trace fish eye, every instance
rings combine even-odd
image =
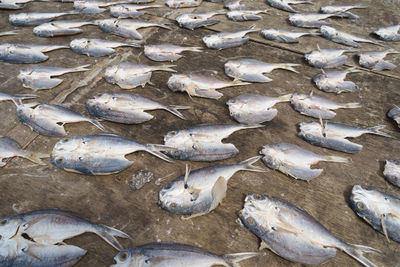
[[[64,160],[64,158],[62,157],[60,157],[56,159],[56,163],[61,164]]]
[[[246,222],[250,225],[252,226],[255,225],[255,221],[252,217],[248,217],[247,219],[246,217]]]
[[[122,252],[118,254],[120,255],[118,257],[120,261],[125,261],[128,257],[128,255],[129,257],[128,252],[124,251],[126,252]]]
[[[265,199],[264,198],[262,195],[258,194],[254,194],[253,198],[254,196],[254,199],[259,200]]]
[[[171,185],[173,184],[169,183],[165,185],[164,188],[165,189],[169,189],[173,186]]]
[[[178,206],[177,205],[176,203],[171,203],[169,206],[172,210],[176,210]]]
[[[0,221],[0,225],[4,226],[5,225],[8,223],[8,219],[4,219]]]
[[[361,210],[365,210],[366,209],[366,205],[362,202],[357,202],[356,204],[358,209]]]
[[[170,136],[175,136],[177,133],[177,131],[172,131],[170,132],[169,133]]]
[[[2,235],[0,235],[0,240],[2,240]],[[0,258],[1,260],[1,256]]]

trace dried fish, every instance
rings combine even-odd
[[[299,42],[298,38],[302,36],[309,35],[320,35],[320,33],[318,32],[297,32],[282,30],[269,29],[265,29],[260,32],[265,39],[279,42],[284,43],[297,43]]]
[[[241,46],[245,44],[249,41],[249,37],[244,37],[247,33],[254,32],[256,32],[260,30],[253,25],[249,28],[250,29],[233,32],[221,32],[216,34],[208,35],[204,37],[203,38],[203,42],[205,43],[208,48],[217,49],[219,50],[228,48],[237,47]]]
[[[386,70],[391,70],[395,68],[397,66],[390,62],[382,60],[387,56],[385,55],[392,54],[396,54],[400,53],[400,52],[394,51],[388,50],[390,51],[376,52],[358,52],[357,55],[359,58],[359,64],[363,67],[370,69],[379,71]]]
[[[178,16],[175,19],[179,25],[181,27],[193,30],[200,27],[213,25],[219,23],[219,20],[215,19],[209,19],[212,17],[216,15],[224,14],[227,13],[223,10],[218,10],[218,11],[203,13],[185,13]]]
[[[83,32],[84,31],[78,27],[81,27],[87,25],[96,25],[92,22],[70,21],[66,21],[58,20],[60,21],[55,21],[42,24],[38,26],[33,29],[33,32],[36,36],[45,37],[63,36],[66,35],[75,35]]]
[[[115,48],[124,46],[131,47],[140,47],[140,43],[136,42],[121,42],[113,41],[98,39],[92,39],[83,38],[77,39],[72,40],[70,44],[70,48],[75,52],[79,54],[83,54],[89,56],[93,56],[97,57],[106,56],[111,54],[115,52]]]
[[[187,47],[179,46],[171,44],[160,44],[158,45],[145,45],[144,48],[144,54],[149,58],[152,60],[157,61],[170,61],[172,62],[177,60],[184,56],[179,54],[185,51],[198,52],[202,52],[202,48],[200,47]]]
[[[338,94],[344,92],[352,92],[359,88],[354,82],[350,81],[345,81],[347,74],[352,73],[361,72],[360,70],[354,69],[349,69],[344,71],[323,71],[314,76],[312,80],[321,91],[328,92],[336,93]]]

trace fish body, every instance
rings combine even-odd
[[[382,60],[386,57],[386,55],[394,53],[398,53],[400,52],[387,51],[379,52],[371,51],[368,51],[364,52],[358,52],[357,54],[359,58],[359,64],[363,67],[370,69],[379,71],[386,70],[391,70],[395,68],[397,66],[390,62]]]
[[[209,49],[210,48],[219,50],[228,48],[237,47],[241,46],[247,43],[249,39],[248,37],[244,37],[247,33],[259,31],[260,29],[255,28],[255,26],[253,26],[248,29],[234,32],[221,32],[216,34],[208,35],[204,37],[203,36],[203,41]]]
[[[297,11],[293,9],[290,5],[293,4],[313,4],[313,2],[309,0],[266,0],[266,1],[269,5],[278,9],[294,13],[297,13]]]
[[[345,55],[342,54],[346,52],[351,52],[353,51],[346,50],[324,49],[319,49],[321,50],[317,50],[309,52],[310,53],[305,54],[305,58],[308,63],[313,67],[318,68],[336,68],[346,63],[348,57]]]
[[[94,23],[92,22],[70,21],[55,21],[51,22],[45,23],[35,27],[32,32],[37,36],[42,37],[52,37],[56,36],[73,35],[78,34],[83,32],[83,30],[79,28],[85,25],[94,25]]]
[[[299,42],[298,38],[305,35],[319,35],[319,33],[315,32],[297,32],[282,30],[269,29],[265,29],[260,32],[265,39],[275,41],[282,43],[297,43]]]
[[[245,199],[244,208],[239,212],[239,216],[246,227],[262,240],[261,248],[268,248],[278,255],[290,261],[305,264],[322,264],[328,261],[336,255],[336,251],[340,250],[346,253],[365,266],[372,267],[377,267],[363,255],[366,253],[380,252],[372,248],[364,246],[350,244],[342,241],[336,237],[327,229],[317,221],[305,210],[287,201],[275,197],[257,194],[248,195]]]
[[[373,33],[375,34],[381,39],[385,41],[400,41],[400,24],[399,24],[391,26],[385,27],[384,27],[374,31]]]
[[[379,45],[382,45],[377,42],[372,40],[370,40],[363,38],[350,34],[337,30],[334,28],[329,26],[323,25],[320,28],[320,30],[321,36],[327,39],[337,43],[352,47],[359,48],[362,46],[356,42],[360,42],[369,43]]]
[[[185,13],[178,16],[177,16],[175,20],[176,20],[180,27],[186,28],[192,30],[205,26],[208,26],[216,24],[220,21],[219,20],[213,19],[210,18],[216,15],[225,14],[225,10],[220,10],[218,11],[202,13]]]
[[[28,64],[35,63],[39,63],[47,60],[48,56],[43,53],[59,49],[68,48],[70,47],[63,45],[46,45],[14,43],[5,43],[0,45],[0,61],[11,63],[24,63]]]
[[[396,106],[390,110],[389,111],[387,114],[388,117],[394,120],[397,124],[400,129],[400,108]]]
[[[331,23],[327,22],[321,20],[336,16],[336,14],[328,14],[312,13],[302,14],[296,13],[298,14],[293,14],[289,16],[289,22],[293,25],[297,27],[312,28],[318,28],[325,25],[331,25]]]
[[[121,5],[115,5],[110,7],[110,15],[114,17],[121,18],[136,18],[141,16],[145,14],[145,12],[138,11],[144,9],[162,7],[161,5],[147,5],[141,6],[129,4],[123,4]]]
[[[202,52],[202,48],[200,47],[187,47],[179,46],[171,44],[161,44],[157,45],[145,45],[144,48],[144,54],[150,59],[154,61],[168,61],[172,62],[177,60],[183,57],[180,53],[184,52],[185,51],[198,52]]]
[[[183,106],[165,105],[133,93],[102,93],[97,95],[93,99],[89,99],[86,103],[86,107],[91,115],[97,118],[120,123],[129,124],[136,124],[151,120],[154,116],[145,111],[163,109],[184,120],[184,116],[177,109],[187,109],[190,107]]]
[[[400,187],[400,160],[386,160],[386,161],[383,173],[386,179],[393,184],[399,187]]]
[[[348,73],[361,72],[357,70],[350,69],[345,71],[324,71],[315,75],[312,79],[318,88],[319,89],[325,92],[337,93],[338,94],[344,92],[352,92],[359,88],[354,82],[350,81],[344,81]]]
[[[232,11],[235,10],[245,10],[246,8],[245,4],[242,4],[241,1],[243,0],[234,0],[232,1],[227,2],[224,4],[224,8],[225,8]]]
[[[240,123],[245,124],[255,124],[262,123],[267,121],[271,121],[278,113],[277,109],[272,108],[274,105],[281,102],[287,102],[291,99],[291,94],[278,97],[270,97],[258,95],[250,94],[244,94],[246,95],[241,95],[228,100],[227,104],[229,108],[230,114],[234,119]]]
[[[22,9],[26,3],[31,2],[37,1],[35,0],[2,0],[0,3],[0,9],[7,9],[11,10]],[[44,1],[46,0],[42,0]]]
[[[19,31],[17,30],[13,30],[15,31],[0,32],[0,37],[3,36],[17,35]]]
[[[5,101],[13,101],[13,103],[17,106],[23,103],[20,101],[27,99],[33,99],[39,97],[36,95],[23,94],[15,95],[11,95],[6,93],[0,92],[0,102]]]
[[[56,87],[64,81],[62,79],[54,78],[52,77],[62,75],[67,73],[87,71],[90,65],[85,65],[74,68],[65,68],[46,66],[41,66],[33,67],[21,70],[18,76],[17,75],[18,80],[22,83],[25,88],[30,88],[36,91],[37,90],[50,89]]]
[[[294,178],[309,181],[319,176],[323,171],[323,169],[311,169],[311,166],[321,161],[347,163],[348,159],[340,157],[320,155],[308,150],[302,148],[296,145],[285,143],[273,143],[275,144],[265,145],[262,149],[260,154],[264,155],[262,160],[266,166],[272,169],[277,170],[285,174]]]
[[[173,74],[169,79],[167,83],[169,89],[174,92],[186,92],[190,96],[194,96],[201,97],[205,98],[218,99],[224,95],[215,90],[227,87],[245,85],[249,84],[249,83],[238,81],[226,81],[220,80],[214,77],[201,74]]]
[[[352,138],[358,137],[364,134],[373,134],[387,137],[391,137],[390,135],[380,131],[382,129],[386,126],[377,126],[368,128],[364,128],[347,125],[334,122],[327,122],[322,125],[319,123],[313,121],[311,122],[304,122],[300,123],[299,127],[300,131],[298,135],[306,141],[314,145],[323,147],[347,153],[356,153],[362,150],[362,145],[357,144],[345,139],[349,137]]]
[[[262,13],[267,14],[267,10],[234,10],[227,13],[226,12],[226,16],[231,20],[236,21],[246,21],[259,20],[263,17],[259,15],[258,14]]]
[[[385,235],[388,240],[391,239],[397,242],[400,242],[400,199],[396,197],[377,190],[372,187],[368,187],[364,188],[360,185],[354,185],[352,191],[350,198],[350,204],[353,210],[370,225],[376,230]]]
[[[74,136],[66,139],[62,139],[57,142],[54,147],[51,156],[51,162],[56,166],[67,171],[90,175],[106,175],[119,172],[129,167],[133,163],[125,158],[125,155],[133,153],[137,151],[144,151],[171,163],[171,159],[159,151],[171,150],[171,148],[161,145],[145,144],[141,144],[135,141],[114,135],[90,135],[88,136]]]
[[[176,8],[180,8],[195,7],[200,6],[200,5],[202,2],[202,0],[168,0],[165,2],[168,7],[178,9]]]
[[[80,13],[89,14],[96,14],[101,13],[107,10],[105,7],[113,6],[114,5],[118,5],[126,3],[134,3],[137,1],[122,1],[108,2],[92,0],[74,0],[73,2],[73,6],[76,12]]]
[[[170,68],[176,65],[169,65],[151,66],[133,63],[127,62],[123,62],[109,67],[105,70],[104,79],[109,83],[118,85],[123,89],[132,89],[140,86],[144,87],[150,81],[153,71],[160,71],[177,72]]]
[[[320,8],[320,12],[326,14],[336,14],[337,17],[353,19],[357,19],[360,17],[348,11],[352,9],[362,9],[367,8],[366,6],[358,5],[338,5],[336,6],[324,6]]]
[[[50,21],[58,17],[67,15],[76,14],[73,12],[34,12],[30,13],[20,13],[10,14],[9,17],[9,21],[12,25],[19,26],[26,26],[39,25]]]
[[[99,39],[92,39],[82,38],[80,39],[76,39],[72,40],[70,44],[70,48],[75,52],[79,54],[83,54],[89,56],[93,56],[97,57],[106,56],[111,54],[115,52],[115,48],[124,46],[131,47],[140,47],[140,44],[135,42],[121,42]]]
[[[236,80],[240,80],[250,82],[269,82],[273,80],[263,75],[265,73],[269,73],[276,69],[283,69],[297,73],[299,72],[293,68],[301,65],[300,64],[282,63],[267,63],[260,61],[252,59],[240,59],[238,60],[231,60],[225,63],[225,73]]]
[[[184,129],[169,131],[164,137],[164,143],[166,146],[176,148],[176,151],[169,151],[168,153],[172,158],[182,160],[205,161],[213,161],[225,159],[232,157],[240,151],[232,144],[222,143],[222,140],[226,138],[233,133],[240,130],[254,128],[263,127],[263,125],[245,125],[237,124],[239,125],[219,124],[203,124]]]

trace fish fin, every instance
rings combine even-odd
[[[176,70],[172,69],[172,67],[176,67],[176,65],[162,65],[160,66],[154,67],[153,71],[164,71],[173,72],[177,72]]]
[[[212,189],[212,196],[213,200],[208,211],[208,212],[214,210],[222,201],[225,198],[227,189],[227,182],[228,182],[224,177],[220,176],[214,185]]]
[[[393,63],[385,61],[381,61],[374,65],[373,69],[378,71],[387,70],[391,70],[395,68],[396,68],[396,64],[395,66]]]
[[[366,129],[368,132],[369,133],[377,135],[386,137],[393,138],[395,139],[396,138],[386,133],[379,131],[385,128],[387,126],[383,125],[378,125],[380,126],[371,127]]]
[[[181,106],[171,105],[167,105],[165,109],[171,113],[184,120],[185,120],[185,117],[178,111],[179,109],[186,110],[184,109],[189,109],[192,107],[186,106]]]
[[[88,64],[86,65],[81,66],[74,68],[73,68],[69,71],[74,72],[79,72],[91,70],[87,67],[90,67],[91,65],[92,64]]]
[[[349,244],[345,244],[345,246],[343,249],[343,251],[358,261],[365,266],[370,267],[378,267],[373,263],[364,256],[364,253],[381,253],[380,251],[370,247],[358,245]]]
[[[135,41],[137,42],[131,42],[124,44],[124,45],[132,47],[141,47],[141,44],[144,42],[140,41]]]
[[[47,165],[40,159],[44,158],[48,158],[51,156],[48,154],[37,152],[32,152],[28,151],[22,156],[25,158],[31,161],[40,165]]]
[[[258,161],[263,156],[255,156],[239,163],[241,166],[242,170],[252,171],[257,172],[266,172],[269,170],[255,166],[251,165],[254,163]]]
[[[100,123],[100,122],[94,119],[90,119],[89,123],[90,122],[91,123],[101,130],[101,131],[106,132],[107,132],[106,128],[101,124]]]
[[[100,236],[102,238],[108,243],[116,249],[118,250],[122,250],[123,248],[119,242],[116,238],[117,237],[126,238],[131,239],[131,237],[127,234],[121,231],[111,227],[104,225],[98,225],[97,229],[96,230],[96,234]]]
[[[261,29],[260,28],[256,28],[256,24],[254,24],[250,26],[248,30],[247,31],[246,29],[247,33],[260,31]]]
[[[225,261],[232,267],[240,267],[239,262],[244,260],[249,259],[258,255],[260,255],[260,253],[256,252],[244,252],[242,253],[226,254],[222,256]]]
[[[381,217],[381,224],[383,232],[388,242],[390,242],[387,231],[386,226],[385,220],[386,214],[382,214]]]
[[[22,105],[22,100],[29,99],[33,99],[39,97],[36,95],[24,94],[20,94],[18,95],[14,95],[14,98],[13,96],[12,100],[16,106]]]
[[[262,240],[260,244],[259,249],[260,251],[264,249],[270,249],[269,245],[264,241]]]
[[[294,67],[299,66],[301,66],[301,64],[296,64],[286,63],[282,63],[280,64],[276,64],[276,66],[277,66],[281,69],[283,69],[297,73],[300,73],[295,69],[294,68]]]
[[[203,48],[201,47],[187,47],[185,51],[198,52],[203,52]]]
[[[347,163],[351,161],[347,158],[340,157],[336,156],[325,156],[324,159],[324,161],[334,162]]]
[[[286,102],[290,101],[290,100],[292,96],[292,94],[288,94],[278,97],[280,102]]]
[[[219,91],[213,90],[201,89],[197,88],[196,90],[195,88],[195,95],[201,97],[205,98],[218,99],[222,97],[223,95],[224,94],[217,92]]]
[[[347,103],[342,105],[344,106],[342,107],[347,108],[360,108],[361,106],[361,104],[359,103]]]
[[[172,28],[166,25],[169,23],[164,23],[166,24],[156,24],[156,26],[160,27],[165,29],[172,30]]]
[[[235,83],[239,85],[242,85],[238,83],[242,81],[239,80],[242,79],[246,81],[253,82],[259,82],[261,83],[270,82],[273,80],[268,77],[260,73],[258,74],[243,74],[239,79],[238,77],[234,78],[233,84],[234,83]],[[247,84],[249,84],[248,82]]]
[[[190,173],[190,166],[191,165],[187,164],[185,166],[186,169],[184,179],[184,186],[186,190],[187,188],[187,181],[189,177]]]
[[[168,162],[172,162],[174,161],[160,151],[169,151],[172,149],[176,150],[175,149],[167,146],[155,144],[150,144],[146,145],[146,150],[149,153],[155,156]]]
[[[234,86],[249,85],[252,83],[246,82],[244,82],[239,80],[235,80],[232,82]]]

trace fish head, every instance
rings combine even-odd
[[[114,65],[107,68],[106,69],[103,77],[104,77],[105,80],[111,83],[115,82],[115,76],[119,68],[119,65]]]
[[[96,94],[92,99],[90,99],[86,102],[87,106],[92,107],[98,105],[104,105],[110,102],[114,97],[109,93],[98,93],[100,94]]]
[[[95,20],[94,23],[95,24],[102,28],[112,28],[110,27],[114,28],[115,26],[119,21],[118,19],[111,18],[109,19]]]
[[[167,83],[169,89],[174,92],[182,92],[186,91],[186,88],[190,79],[187,75],[177,74],[173,74],[169,79]]]
[[[260,154],[264,155],[262,159],[263,163],[267,166],[272,169],[279,169],[280,165],[281,167],[281,162],[280,158],[284,158],[284,153],[282,150],[278,149],[274,146],[270,145],[265,145],[260,152]]]
[[[70,42],[70,45],[71,49],[76,50],[80,50],[85,48],[89,45],[90,41],[91,40],[84,38],[80,38],[82,39],[75,39]]]
[[[308,141],[312,141],[315,139],[320,139],[324,137],[322,125],[316,122],[303,122],[299,124],[299,131],[300,129],[299,135],[301,136]]]
[[[384,214],[388,213],[387,209],[391,206],[390,200],[387,195],[380,192],[372,187],[363,187],[358,184],[353,186],[350,198],[350,204],[352,208],[360,217],[367,218],[371,217],[380,218]]]
[[[208,35],[204,37],[203,38],[204,44],[205,42],[208,47],[214,47],[221,42],[221,37],[217,34],[211,34],[213,35]]]
[[[193,214],[193,209],[196,204],[197,197],[195,193],[191,189],[191,188],[184,184],[183,178],[168,183],[160,190],[159,195],[159,205],[164,209],[172,213],[183,214]]]
[[[23,222],[22,217],[18,216],[10,216],[12,217],[8,217],[0,218],[0,243],[4,242],[11,239],[15,236],[17,235],[19,228]]]
[[[128,267],[132,266],[143,267],[152,266],[153,263],[152,263],[150,258],[143,254],[139,251],[128,249],[130,250],[123,250],[118,253],[114,258],[115,264],[114,264],[109,267]]]
[[[11,45],[9,44],[1,44],[0,47],[0,58],[5,56],[9,53],[9,49]]]
[[[241,65],[241,61],[239,60],[232,60],[227,62],[226,62],[224,66],[225,70],[225,72],[229,74],[233,74],[237,73]]]
[[[30,125],[31,123],[35,118],[35,111],[34,107],[38,105],[38,103],[28,103],[26,104],[22,104],[17,106],[16,111],[17,116],[21,122],[26,123],[24,124]]]
[[[183,129],[179,130],[174,130],[167,132],[167,133],[164,137],[164,144],[171,147],[179,147],[183,145],[181,144],[188,143],[186,142],[190,141],[190,135],[191,135],[187,130]]]
[[[304,56],[306,60],[306,61],[310,62],[314,62],[320,60],[321,56],[322,56],[320,51],[312,51],[308,53],[304,55]]]
[[[84,139],[78,136],[73,136],[75,137],[69,137],[61,139],[56,143],[53,149],[53,152],[58,151],[63,152],[61,151],[70,152],[75,151],[79,149],[80,148],[84,147],[86,143]]]
[[[332,27],[324,25],[320,27],[320,31],[322,35],[331,36],[335,35],[337,31]]]
[[[253,193],[255,194],[247,195],[245,199],[244,208],[239,212],[239,216],[245,225],[250,229],[256,229],[260,227],[260,225],[269,225],[268,220],[272,219],[278,214],[279,210],[278,206],[274,204],[274,199],[263,194]]]
[[[52,23],[47,23],[35,27],[34,29],[33,27],[33,33],[38,36],[50,36],[52,32],[49,30],[55,28]]]

